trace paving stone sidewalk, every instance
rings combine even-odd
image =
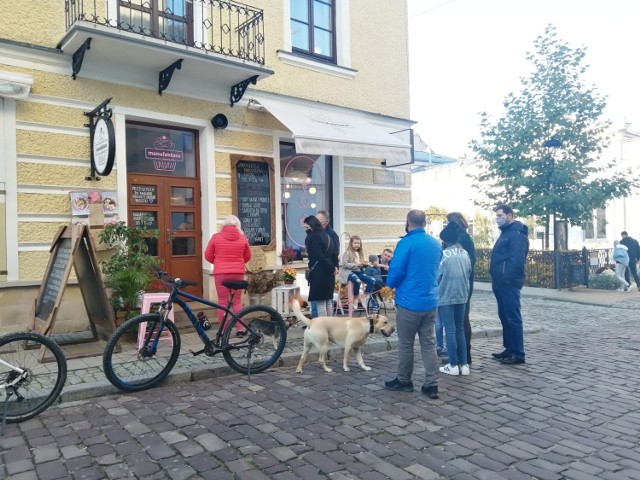
[[[105,396],[58,406],[23,424],[9,426],[0,441],[0,478],[31,480],[127,478],[152,479],[374,479],[550,479],[636,479],[640,477],[638,386],[632,366],[637,365],[640,334],[636,319],[620,309],[531,298],[524,303],[525,318],[535,318],[544,329],[526,337],[527,365],[506,366],[489,359],[489,353],[501,349],[498,336],[474,339],[474,361],[470,377],[440,376],[441,399],[432,401],[418,392],[424,372],[416,355],[413,393],[387,392],[382,383],[395,376],[396,351],[365,355],[373,370],[342,372],[336,359],[334,373],[326,374],[316,365],[308,365],[303,375],[296,374],[293,367],[276,368],[248,379],[238,375],[166,386],[135,394]]]
[[[547,329],[564,328],[567,324],[571,324],[576,315],[580,317],[584,324],[597,325],[600,318],[591,307],[595,305],[614,307],[621,309],[640,308],[640,293],[630,294],[596,290],[579,289],[573,292],[530,288],[524,287],[522,301],[525,333],[532,333]],[[61,402],[80,400],[118,392],[106,379],[102,369],[102,356],[68,360],[69,375],[61,397]],[[229,375],[236,373],[229,368],[220,355],[211,358],[204,355],[194,357],[189,352],[189,348],[200,349],[201,345],[195,334],[182,335],[183,343],[178,363],[169,377],[170,383],[179,383]],[[501,328],[496,312],[496,306],[490,284],[476,283],[472,304],[471,315],[474,338],[501,335]],[[291,366],[297,364],[302,348],[302,328],[289,329],[287,345],[278,366]],[[385,338],[379,335],[372,335],[366,346],[366,352],[378,352],[396,349],[397,337]],[[395,320],[395,312],[389,311],[389,316]],[[543,317],[539,315],[543,310],[548,314]],[[627,315],[624,311],[618,315]]]

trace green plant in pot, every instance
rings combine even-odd
[[[159,234],[157,230],[135,226],[128,226],[123,222],[108,224],[99,235],[100,242],[111,245],[113,252],[107,260],[103,260],[101,264],[106,286],[111,289],[111,302],[115,312],[124,312],[125,318],[131,318],[139,313],[139,305],[140,295],[154,283],[153,268],[159,266],[159,259],[148,254],[147,239],[158,238]],[[143,219],[142,223],[143,227],[148,226],[150,222]]]

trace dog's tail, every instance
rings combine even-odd
[[[307,318],[301,311],[300,302],[295,299],[291,301],[292,310],[295,316],[298,320],[302,322],[309,328],[312,324],[312,319]]]

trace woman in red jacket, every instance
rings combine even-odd
[[[205,259],[214,265],[213,274],[219,303],[226,306],[229,299],[229,289],[221,284],[225,281],[243,280],[245,273],[245,265],[251,258],[251,251],[247,237],[242,233],[240,220],[235,216],[231,214],[225,218],[221,231],[212,236],[205,251]],[[232,309],[234,313],[239,312],[242,307],[240,294],[236,294],[233,300]],[[224,315],[223,310],[218,310],[218,321],[222,322]],[[238,329],[236,335],[242,336],[246,333],[237,325]]]

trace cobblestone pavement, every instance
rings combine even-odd
[[[121,394],[62,404],[23,424],[9,425],[0,440],[0,477],[14,480],[93,479],[139,478],[144,479],[381,479],[592,479],[640,479],[638,384],[635,373],[640,337],[636,318],[629,310],[528,298],[522,301],[528,329],[542,329],[526,336],[527,365],[505,366],[488,359],[490,352],[501,350],[499,336],[474,339],[474,362],[470,377],[440,377],[441,399],[431,401],[419,392],[423,371],[417,361],[414,375],[415,393],[387,392],[382,382],[395,377],[396,351],[365,355],[371,371],[341,372],[338,359],[333,358],[334,373],[326,374],[314,363],[298,376],[291,367],[272,369],[251,379],[235,376],[166,386],[135,394]],[[476,327],[489,321],[495,306],[487,293],[475,297],[473,315]]]

